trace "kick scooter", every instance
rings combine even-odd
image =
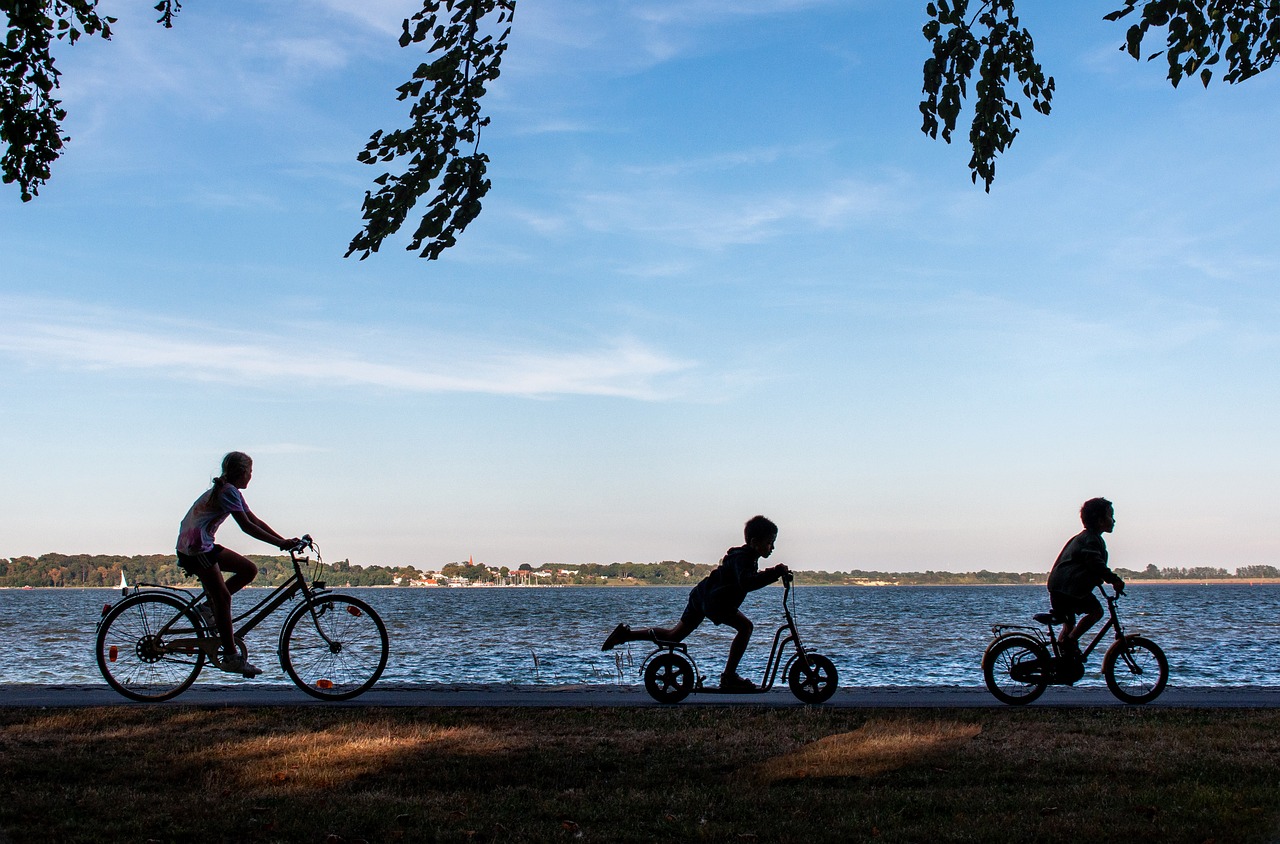
[[[659,703],[674,704],[692,694],[757,694],[771,691],[781,671],[793,694],[803,702],[813,704],[826,702],[837,691],[838,671],[830,658],[806,649],[802,644],[794,618],[793,574],[787,573],[782,578],[784,586],[782,605],[784,621],[775,634],[762,683],[758,686],[746,689],[710,687],[704,684],[705,677],[698,669],[685,644],[677,642],[657,641],[655,649],[645,659],[642,669],[646,691]],[[795,651],[783,663],[783,652],[789,644]]]

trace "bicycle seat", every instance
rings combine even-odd
[[[1036,622],[1050,626],[1061,623],[1065,620],[1051,612],[1049,613],[1042,613],[1036,614],[1032,617]]]

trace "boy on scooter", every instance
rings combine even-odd
[[[1107,567],[1108,554],[1102,534],[1112,532],[1115,525],[1113,503],[1104,498],[1094,498],[1085,502],[1079,514],[1085,530],[1072,538],[1061,551],[1050,572],[1047,583],[1052,613],[1064,622],[1058,639],[1064,653],[1079,656],[1079,638],[1103,617],[1103,609],[1093,591],[1104,582],[1110,583],[1121,593],[1124,589],[1124,581]],[[1076,623],[1076,614],[1082,615]]]
[[[764,516],[758,515],[746,522],[744,531],[745,545],[729,549],[716,568],[691,590],[686,607],[679,621],[670,628],[653,627],[634,630],[621,622],[609,635],[601,647],[605,652],[625,642],[646,640],[651,641],[680,642],[698,627],[706,617],[714,623],[727,625],[736,631],[720,682],[721,689],[737,691],[751,691],[756,688],[753,682],[738,675],[736,671],[753,632],[753,624],[739,609],[747,594],[775,582],[790,570],[781,563],[760,572],[758,566],[759,560],[770,556],[773,551],[778,532],[777,526]]]

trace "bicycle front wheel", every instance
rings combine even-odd
[[[352,698],[373,687],[385,668],[389,652],[388,637],[384,623],[371,607],[359,599],[344,595],[322,595],[297,608],[286,621],[282,629],[281,664],[290,678],[300,689],[317,698],[336,701]]]
[[[1169,669],[1167,658],[1159,646],[1144,637],[1133,635],[1115,643],[1108,649],[1103,661],[1102,671],[1109,689],[1121,701],[1131,704],[1143,704],[1151,701],[1161,694],[1167,683]]]
[[[115,690],[134,701],[155,702],[171,699],[187,689],[194,681],[205,663],[205,654],[195,643],[205,633],[194,613],[177,598],[168,594],[144,592],[122,601],[109,612],[100,626],[96,640],[96,657],[102,676]]]

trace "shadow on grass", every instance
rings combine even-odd
[[[1280,712],[1149,710],[969,710],[909,711],[722,708],[511,710],[113,707],[70,710],[0,710],[0,835],[15,841],[313,841],[804,841],[1267,841],[1274,837],[1280,812]]]

